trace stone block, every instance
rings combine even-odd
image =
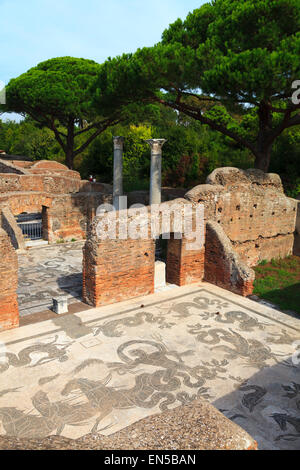
[[[62,297],[53,298],[53,310],[56,314],[60,315],[63,314],[68,313],[68,298],[64,296],[60,296]]]
[[[154,281],[155,289],[161,288],[166,286],[166,263],[165,263],[162,261],[156,261],[155,264],[155,279]]]

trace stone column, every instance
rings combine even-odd
[[[150,145],[151,149],[151,164],[150,187],[150,205],[155,204],[161,204],[161,178],[162,156],[162,148],[166,140],[164,139],[151,139],[146,141]]]
[[[119,209],[119,197],[123,195],[123,153],[124,137],[117,136],[113,138],[114,148],[114,164],[113,187],[113,204],[117,211]]]

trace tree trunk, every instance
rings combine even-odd
[[[268,148],[261,152],[258,152],[255,156],[255,162],[254,167],[257,169],[259,169],[265,172],[268,172],[270,164],[271,156],[271,148]]]
[[[66,165],[67,165],[69,169],[73,170],[73,148],[67,148],[66,153]]]
[[[257,142],[257,151],[255,154],[255,168],[259,169],[265,172],[268,172],[270,163],[271,156],[272,144],[269,139],[270,131],[272,123],[272,114],[269,105],[263,100],[260,104],[258,111],[259,125],[259,130]]]
[[[70,118],[69,120],[68,127],[67,139],[66,158],[66,163],[69,168],[69,169],[73,170],[74,150],[74,119]]]

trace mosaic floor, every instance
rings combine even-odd
[[[227,416],[246,430],[258,441],[260,449],[300,449],[300,367],[297,363],[297,346],[300,351],[300,321],[206,283],[159,293],[142,298],[47,321],[0,334],[0,434],[21,437],[43,437],[53,434],[76,438],[93,431],[109,435],[149,415],[187,403],[199,396],[206,398]]]
[[[83,242],[74,242],[76,243],[61,244],[31,248],[26,254],[20,254],[18,258],[19,262],[19,276],[18,297],[21,316],[40,312],[52,306],[52,297],[65,296],[69,298],[69,303],[76,302],[81,299],[82,289],[82,252]]]

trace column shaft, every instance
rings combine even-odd
[[[113,138],[114,146],[114,163],[113,186],[113,203],[116,210],[119,210],[119,197],[123,195],[123,150],[124,138],[118,136]]]
[[[151,139],[147,141],[151,148],[151,163],[150,186],[150,205],[155,204],[160,204],[161,200],[162,168],[162,148],[166,140],[164,139]]]

